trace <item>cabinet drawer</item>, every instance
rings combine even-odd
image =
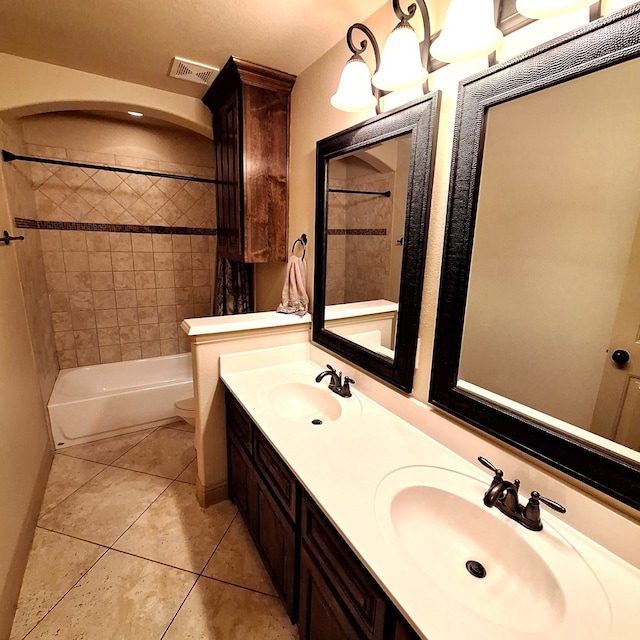
[[[303,542],[327,576],[328,580],[340,597],[354,618],[360,625],[367,638],[377,640],[383,638],[386,599],[380,588],[340,536],[335,531],[332,525],[309,498],[305,494],[302,509],[302,532]]]
[[[297,522],[298,484],[296,478],[260,432],[256,428],[254,447],[254,461],[259,471],[264,477],[268,486],[283,509],[293,522]]]
[[[243,407],[238,402],[232,394],[227,389],[226,394],[226,414],[227,428],[231,430],[249,454],[253,455],[253,444],[252,440],[253,424]]]

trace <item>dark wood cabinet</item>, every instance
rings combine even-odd
[[[300,613],[298,623],[300,640],[364,640],[357,628],[344,611],[343,607],[331,588],[329,581],[310,557],[306,550],[302,547],[301,554],[300,577]]]
[[[286,261],[287,255],[289,131],[290,95],[296,76],[231,57],[220,72],[202,100],[213,113],[213,138],[215,157],[217,186],[216,191],[218,256],[238,261],[257,263]]]
[[[302,505],[302,546],[311,558],[318,572],[325,577],[325,581],[331,585],[335,603],[339,605],[346,619],[351,619],[354,632],[360,637],[370,640],[383,640],[386,609],[386,596],[333,526],[310,498],[305,494]],[[303,599],[313,591],[303,592],[301,589],[301,611],[308,611],[311,604],[306,604]],[[309,637],[301,633],[301,639],[305,640]]]
[[[262,435],[241,406],[231,394],[226,392],[226,405],[229,495],[239,508],[276,588],[284,602],[290,618],[295,622],[297,618],[297,571],[298,529],[296,525],[299,513],[298,484],[290,470]]]
[[[408,624],[401,614],[396,613],[391,639],[392,640],[421,640],[420,636],[418,636],[411,626]]]
[[[228,462],[229,496],[238,507],[250,530],[251,534],[255,537],[252,529],[255,522],[255,485],[256,481],[255,472],[251,463],[234,436],[229,433],[228,440]]]
[[[283,598],[288,614],[293,621],[297,618],[297,585],[295,581],[296,575],[296,533],[292,525],[284,515],[264,483],[259,478],[257,486],[256,541],[267,564],[276,587]]]
[[[306,494],[292,471],[231,393],[226,391],[229,495],[239,508],[292,621],[298,623],[301,640],[420,640],[418,636],[389,600],[378,584],[312,498]]]

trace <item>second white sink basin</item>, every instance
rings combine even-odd
[[[296,380],[288,380],[276,384],[265,391],[265,398],[267,405],[271,411],[283,419],[299,423],[319,425],[334,422],[343,417],[355,417],[361,415],[361,404],[355,396],[348,398],[343,398],[330,391],[327,386],[312,382]]]
[[[381,531],[389,544],[400,550],[409,571],[418,571],[426,599],[439,593],[455,602],[461,616],[466,616],[479,637],[577,638],[598,640],[606,637],[610,624],[609,603],[597,578],[572,545],[546,522],[541,532],[529,531],[493,508],[487,508],[481,500],[487,487],[473,477],[436,467],[419,466],[399,469],[382,479],[376,493],[376,514]],[[469,561],[480,563],[486,572],[486,577],[475,577],[467,566]]]

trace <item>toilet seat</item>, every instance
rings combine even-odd
[[[177,417],[178,416],[185,420],[188,424],[195,425],[195,400],[192,396],[191,398],[187,398],[176,401],[174,406]]]

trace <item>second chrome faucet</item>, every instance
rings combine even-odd
[[[495,473],[489,488],[485,493],[483,501],[487,507],[495,507],[507,516],[527,528],[534,531],[540,531],[543,527],[540,514],[540,502],[561,513],[566,513],[565,507],[554,501],[542,496],[536,491],[532,492],[528,503],[524,506],[519,503],[518,490],[521,482],[517,479],[511,482],[504,479],[502,470],[497,468],[484,457],[478,457],[478,461]]]
[[[338,373],[331,365],[327,364],[327,370],[319,374],[315,379],[316,382],[320,382],[324,377],[329,376],[331,377],[328,387],[331,391],[342,397],[351,397],[350,384],[355,384],[355,381],[347,376],[342,379],[342,372]]]

